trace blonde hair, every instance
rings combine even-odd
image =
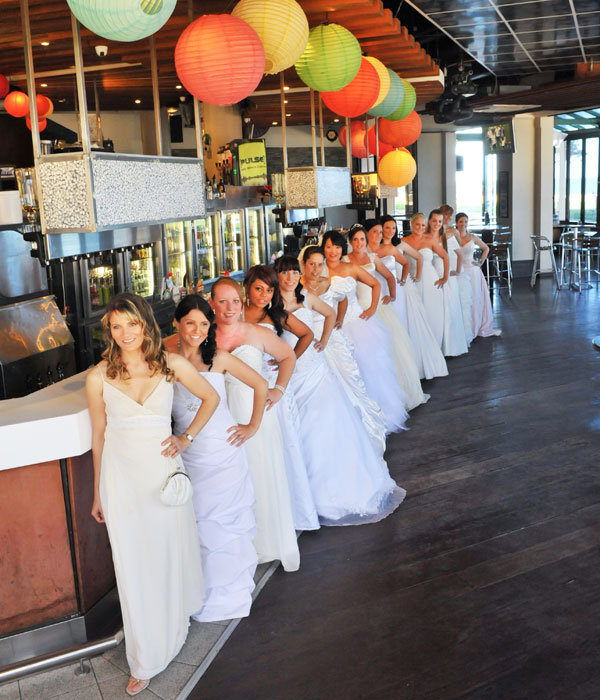
[[[114,297],[109,302],[101,321],[107,346],[102,355],[107,364],[106,371],[108,379],[115,379],[126,380],[130,378],[129,373],[123,362],[120,349],[112,336],[110,324],[110,319],[113,312],[118,312],[123,314],[131,321],[141,326],[143,331],[143,339],[141,351],[153,377],[157,373],[165,374],[167,381],[172,381],[176,378],[174,373],[167,365],[167,353],[162,340],[160,329],[155,319],[150,305],[140,296],[125,292]]]
[[[411,217],[410,222],[411,226],[417,219],[421,218],[426,221],[426,219],[425,215],[421,212],[417,212]]]

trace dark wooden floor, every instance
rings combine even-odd
[[[453,698],[500,700],[598,700],[600,696],[600,355],[590,343],[600,332],[600,295],[595,289],[579,295],[570,291],[554,292],[549,279],[542,279],[534,292],[520,280],[511,299],[496,297],[497,325],[504,330],[502,337],[475,341],[468,356],[450,360],[450,377],[428,382],[431,402],[413,412],[409,431],[389,440],[387,458],[393,477],[409,491],[406,500],[394,515],[377,525],[327,529],[301,535],[301,570],[290,575],[278,570],[255,603],[251,616],[242,622],[190,697],[205,700],[356,700],[448,700]]]

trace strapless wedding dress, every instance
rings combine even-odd
[[[459,297],[466,340],[469,346],[474,336],[472,332],[472,293],[470,277],[465,275],[464,259],[460,275],[454,275],[449,277],[449,282],[453,287],[455,296]],[[453,236],[447,239],[447,245],[450,265],[449,267],[450,271],[456,272],[457,268],[458,259],[455,251],[460,250],[461,246],[456,238]]]
[[[330,368],[337,377],[347,396],[359,414],[370,438],[378,453],[383,456],[386,444],[386,420],[379,406],[368,394],[367,389],[354,355],[354,347],[342,329],[334,329],[331,334],[327,345],[323,353]],[[323,333],[324,317],[316,311],[313,314],[313,327],[316,340],[320,339]],[[337,304],[330,286],[319,298],[334,309]]]
[[[292,513],[291,499],[286,475],[281,432],[275,411],[265,411],[259,429],[245,444],[245,449],[254,487],[256,528],[254,543],[259,563],[280,560],[285,571],[296,571],[299,567],[300,559]],[[237,423],[246,424],[250,421],[253,405],[253,389],[228,373],[225,375],[228,404],[232,415]],[[252,345],[242,344],[231,352],[260,374],[262,368],[263,352]]]
[[[480,266],[473,264],[474,247],[475,248],[473,240],[469,240],[463,247],[463,263],[465,267],[465,272],[468,273],[471,284],[473,299],[473,303],[471,309],[471,328],[473,336],[479,336],[484,337],[501,335],[501,330],[494,329],[493,324],[493,314],[488,287],[487,283]]]
[[[395,510],[405,497],[405,491],[397,486],[390,476],[386,464],[374,448],[360,419],[322,355],[311,345],[298,359],[288,389],[294,393],[300,414],[300,435],[312,491],[321,523],[325,525],[355,525],[379,521]],[[312,329],[312,310],[301,307],[293,313],[300,320]],[[298,340],[291,332],[285,331],[281,337],[293,347]]]
[[[405,408],[406,396],[397,376],[392,358],[390,334],[380,320],[374,316],[367,320],[360,318],[363,310],[357,300],[356,291],[357,284],[354,278],[334,275],[331,279],[331,296],[336,305],[345,298],[349,301],[343,324],[343,329],[353,345],[355,358],[370,397],[374,399],[384,414],[388,433],[403,429],[408,415]]]
[[[440,348],[442,348],[444,332],[444,294],[441,288],[434,285],[441,278],[433,264],[434,252],[429,248],[424,247],[419,250],[422,257],[422,271],[420,280],[416,284],[421,297],[429,325]]]
[[[442,351],[445,356],[457,356],[468,352],[468,348],[464,326],[457,284],[451,276],[448,281],[442,288],[444,321],[443,334]],[[433,263],[437,273],[438,278],[443,276],[443,259],[434,253],[433,256]]]

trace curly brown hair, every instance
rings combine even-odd
[[[166,376],[167,381],[172,381],[176,378],[174,372],[167,365],[167,353],[162,339],[160,329],[154,317],[151,307],[145,299],[134,294],[125,292],[112,297],[101,320],[107,346],[102,355],[107,364],[106,373],[109,379],[115,379],[126,380],[130,378],[129,373],[123,362],[120,349],[112,336],[110,326],[110,318],[113,312],[118,312],[126,315],[128,319],[141,325],[144,335],[141,350],[152,374],[160,373]]]

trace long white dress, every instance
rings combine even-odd
[[[407,329],[415,350],[420,377],[426,379],[431,379],[435,377],[448,375],[447,364],[440,347],[429,324],[421,296],[416,284],[411,277],[416,275],[416,261],[410,257],[411,273],[407,278],[403,288],[407,315]],[[390,255],[380,259],[400,280],[402,273],[402,267],[396,263],[395,258]],[[403,253],[402,242],[396,247]]]
[[[468,348],[458,290],[458,286],[453,277],[449,277],[447,283],[443,285],[442,290],[444,303],[443,304],[444,319],[442,351],[445,356],[457,356],[468,352]],[[443,277],[443,259],[435,253],[433,255],[433,263],[439,277]]]
[[[401,314],[396,307],[397,301],[383,304],[381,300],[387,292],[388,286],[387,281],[376,269],[374,261],[376,254],[369,253],[370,263],[360,266],[380,283],[381,289],[380,297],[376,315],[385,325],[391,335],[392,356],[400,383],[406,395],[406,401],[405,405],[408,411],[428,401],[430,396],[423,392],[420,381],[419,371],[417,366],[414,347],[406,329],[401,320]],[[364,310],[371,305],[372,291],[370,287],[358,281],[357,288],[357,295],[359,303]]]
[[[343,325],[343,329],[353,345],[355,358],[366,386],[368,395],[375,400],[385,416],[387,433],[394,432],[405,427],[405,423],[408,416],[405,406],[406,397],[396,373],[392,357],[390,334],[380,320],[374,316],[367,320],[360,318],[363,310],[358,301],[356,294],[357,284],[355,278],[333,275],[330,286],[332,302],[336,305],[346,297],[348,303]]]
[[[472,320],[472,291],[470,278],[466,277],[463,263],[460,275],[453,275],[449,277],[449,283],[453,288],[455,297],[457,294],[460,303],[466,340],[469,346],[473,339],[471,318]],[[456,272],[458,265],[458,258],[455,251],[462,249],[460,244],[454,235],[447,239],[447,244],[449,259],[449,271]]]
[[[316,505],[314,501],[310,485],[300,437],[300,419],[295,399],[293,393],[287,391],[272,410],[277,414],[282,435],[284,458],[287,478],[291,501],[294,525],[297,530],[315,530],[320,528]],[[263,359],[261,371],[262,376],[266,379],[270,388],[274,388],[277,380],[278,367],[268,364],[272,357],[263,352]],[[274,326],[270,324],[260,323],[259,325],[276,333]]]
[[[311,345],[298,360],[288,388],[295,394],[300,414],[300,433],[312,491],[321,523],[325,525],[355,525],[378,521],[386,517],[399,506],[406,494],[390,477],[386,464],[374,448],[360,419],[323,356]],[[302,306],[293,313],[302,322],[312,328],[312,311]],[[285,331],[281,337],[293,347],[298,339],[292,333]]]
[[[181,455],[194,489],[193,502],[202,557],[202,564],[206,590],[204,606],[192,617],[199,621],[216,621],[244,617],[249,614],[255,585],[253,579],[258,560],[253,543],[256,527],[254,512],[254,491],[244,448],[232,446],[227,440],[227,430],[235,424],[227,404],[224,374],[217,372],[200,372],[218,393],[220,402],[215,412],[191,444]],[[182,434],[190,424],[201,404],[200,400],[178,382],[174,386],[173,414],[175,434]]]
[[[473,298],[471,323],[472,335],[484,337],[501,335],[501,330],[494,329],[493,324],[493,313],[487,283],[480,267],[473,264],[473,258],[475,245],[471,238],[466,244],[462,246],[463,252],[463,264],[465,268],[465,273],[469,274],[472,287]]]
[[[254,543],[259,563],[280,560],[285,571],[294,571],[299,568],[300,558],[292,514],[291,502],[286,473],[281,432],[275,411],[265,411],[259,429],[244,445],[254,487],[256,528]],[[228,404],[232,415],[237,423],[246,424],[250,421],[253,405],[253,389],[228,373],[225,375]],[[260,373],[263,359],[263,352],[254,346],[245,343],[232,351],[234,355]]]
[[[200,550],[192,502],[176,507],[165,506],[160,500],[160,492],[168,475],[182,464],[180,458],[170,459],[163,457],[161,442],[171,435],[171,411],[174,387],[163,376],[142,405],[105,380],[103,370],[103,394],[107,419],[101,465],[100,498],[110,541],[123,620],[127,658],[132,676],[141,679],[149,679],[162,671],[179,652],[187,636],[190,616],[202,607],[204,592]]]
[[[323,353],[330,369],[334,372],[347,396],[359,414],[370,438],[378,453],[383,456],[386,444],[386,420],[379,406],[368,394],[367,389],[354,356],[354,347],[342,329],[334,329],[331,334],[327,345]],[[324,317],[316,311],[313,314],[313,328],[316,339],[320,339],[323,333]],[[336,304],[332,291],[329,287],[319,298],[333,308]]]
[[[434,253],[430,248],[424,247],[419,250],[422,257],[422,271],[420,280],[416,284],[418,290],[425,310],[427,320],[437,342],[440,348],[442,348],[444,333],[444,294],[442,288],[435,286],[440,277],[433,263]],[[410,264],[416,266],[416,261],[411,259]]]

